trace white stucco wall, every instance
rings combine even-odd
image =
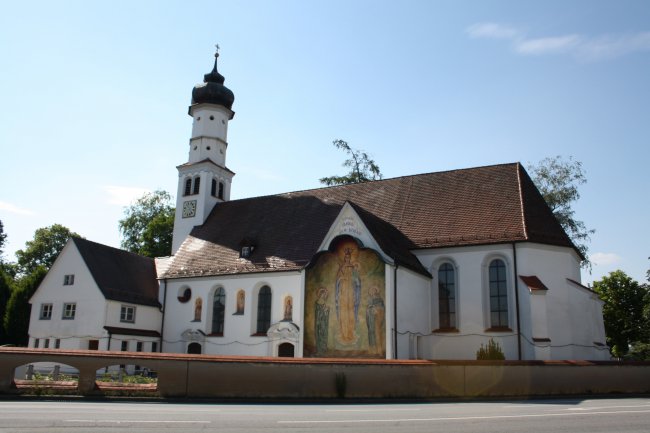
[[[103,330],[106,307],[106,302],[85,264],[73,241],[69,241],[30,300],[32,306],[29,325],[30,347],[34,347],[34,338],[39,338],[41,349],[45,338],[61,338],[61,348],[72,349],[88,349],[88,340],[99,339],[103,336]],[[76,303],[76,311],[74,319],[70,320],[62,319],[64,303]],[[41,305],[50,302],[53,306],[52,316],[50,320],[39,320]],[[74,285],[64,285],[64,276],[74,274]],[[54,342],[50,340],[50,348],[54,348]],[[100,350],[102,343],[100,339]]]
[[[402,267],[398,267],[396,276],[397,284],[397,359],[415,359],[419,357],[418,348],[418,342],[421,335],[426,335],[430,333],[431,313],[429,306],[430,302],[430,294],[431,280],[427,277]],[[393,266],[386,266],[389,271],[386,277],[391,283],[391,288],[394,284],[395,276]],[[391,316],[391,324],[394,312],[391,305],[386,314]],[[392,328],[388,328],[388,333],[392,335]]]
[[[229,355],[274,356],[279,341],[271,342],[267,336],[255,336],[257,313],[257,296],[261,287],[265,285],[271,287],[272,297],[271,324],[282,321],[284,312],[284,298],[291,295],[293,299],[293,322],[302,330],[303,304],[302,293],[303,277],[301,272],[279,272],[184,279],[175,279],[167,280],[167,293],[165,319],[163,334],[165,352],[185,353],[190,342],[185,331],[199,331],[205,334],[199,342],[203,347],[203,353]],[[218,287],[223,287],[226,293],[224,329],[223,336],[211,336],[213,294]],[[244,315],[236,315],[236,295],[241,288],[246,294]],[[185,287],[189,287],[193,293],[191,299],[185,303],[179,302],[178,297]],[[201,297],[203,305],[200,321],[194,321],[196,297]],[[295,357],[302,356],[302,335],[300,341],[295,347]]]

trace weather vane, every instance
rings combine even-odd
[[[220,55],[219,54],[220,47],[219,44],[215,44],[216,52],[216,56]]]

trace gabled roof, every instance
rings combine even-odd
[[[410,251],[418,249],[528,241],[575,248],[520,163],[505,164],[425,174],[238,200],[217,204],[202,226],[195,227],[177,252],[165,277],[171,278],[189,276],[289,270],[298,270],[307,264],[321,243],[345,202],[351,203],[384,251],[399,262],[415,270],[422,269]],[[239,258],[239,245],[243,238],[255,238],[257,245],[250,259]]]
[[[140,255],[79,238],[73,237],[72,239],[101,292],[107,300],[111,300],[151,306],[160,306],[158,299],[158,285],[154,260]]]

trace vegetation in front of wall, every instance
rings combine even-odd
[[[117,373],[105,373],[96,380],[99,382],[120,383],[123,384],[157,384],[157,378],[144,375],[130,375],[124,374],[120,379],[120,375]]]
[[[481,344],[479,349],[476,354],[476,360],[505,360],[505,356],[499,344],[491,338],[486,345]]]
[[[347,390],[347,378],[345,373],[341,372],[335,374],[335,385],[337,397],[341,399],[345,398]]]

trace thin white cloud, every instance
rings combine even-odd
[[[614,253],[608,253],[598,252],[590,255],[589,259],[596,265],[613,265],[621,262],[623,258]]]
[[[471,38],[496,39],[508,40],[515,53],[523,55],[539,55],[568,54],[582,60],[595,61],[617,57],[632,53],[650,51],[650,32],[639,32],[635,33],[602,35],[592,37],[576,34],[558,35],[534,38],[529,38],[522,32],[513,27],[496,23],[478,23],[467,27],[466,32]]]
[[[136,187],[127,187],[108,185],[103,187],[108,196],[108,203],[110,204],[122,206],[127,206],[146,193],[150,191],[148,189]]]
[[[581,38],[577,35],[568,35],[564,36],[532,39],[523,39],[515,42],[514,48],[518,53],[532,55],[536,55],[562,53],[575,49],[581,42]]]
[[[0,201],[0,210],[20,215],[30,216],[35,214],[36,213],[28,209],[22,208],[19,207],[10,203]]]
[[[477,23],[467,28],[466,31],[470,37],[475,38],[509,39],[515,38],[519,35],[519,31],[516,29],[505,25],[494,23]]]

